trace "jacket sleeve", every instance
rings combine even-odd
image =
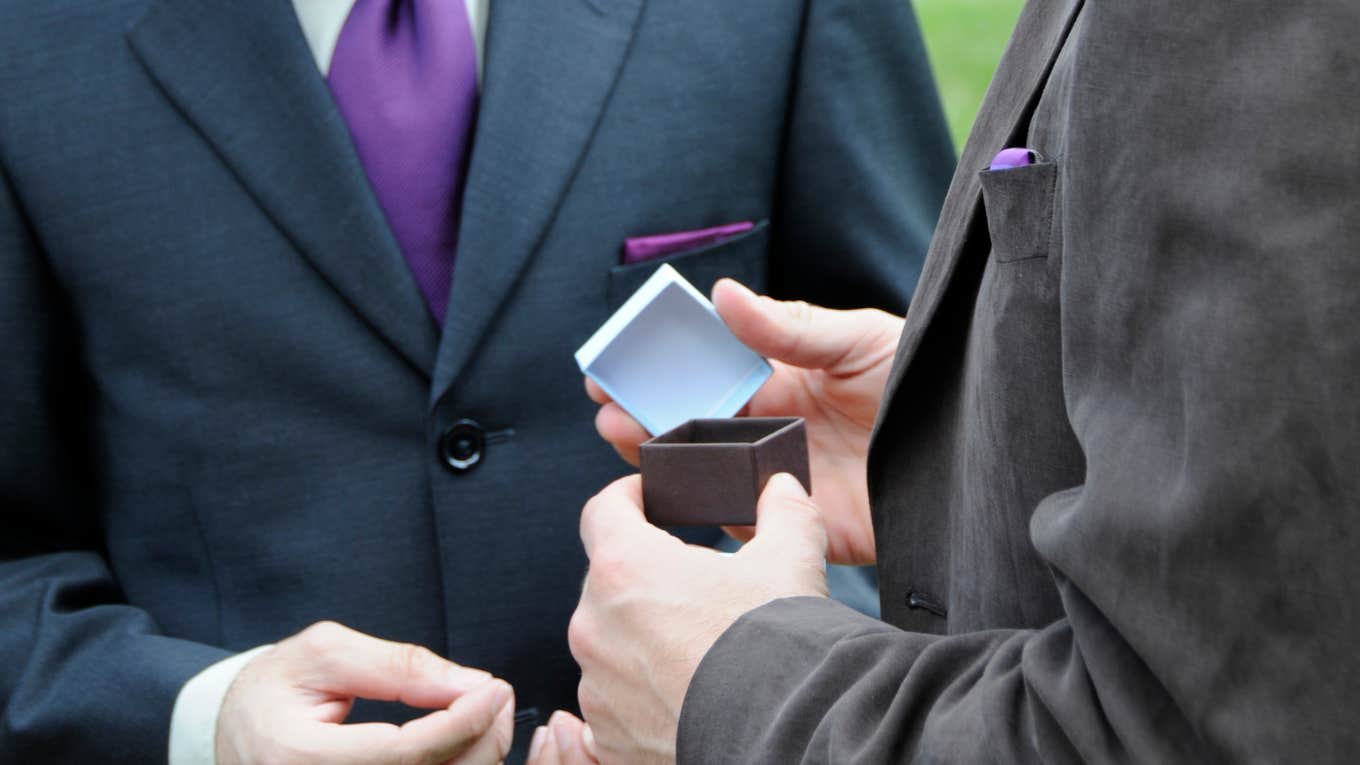
[[[709,652],[695,676],[683,709],[679,745],[681,762],[1342,762],[1360,748],[1360,669],[1354,641],[1360,626],[1354,583],[1360,580],[1360,206],[1360,59],[1353,42],[1360,20],[1351,4],[1335,0],[1188,5],[1167,0],[1133,4],[1088,0],[1076,44],[1068,154],[1064,159],[1062,316],[1065,409],[1087,460],[1084,481],[1043,501],[1031,516],[1031,541],[1050,566],[1065,616],[1044,629],[935,636],[908,633],[818,600],[781,600],[745,615]]]
[[[777,257],[772,260],[771,289],[773,295],[841,308],[878,307],[902,315],[915,285],[956,162],[915,15],[909,3],[898,0],[808,0],[784,142],[774,229]]]
[[[126,604],[101,551],[100,519],[94,510],[97,485],[82,424],[90,393],[79,362],[78,340],[56,284],[48,273],[36,237],[22,215],[11,183],[0,169],[0,344],[5,359],[0,371],[0,582],[0,760],[7,762],[165,762],[171,711],[181,686],[198,671],[229,654],[223,650],[163,637],[147,613]]]

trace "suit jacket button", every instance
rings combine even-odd
[[[444,433],[439,442],[439,455],[446,467],[452,472],[461,474],[472,470],[482,459],[485,446],[485,432],[475,421],[465,419],[457,422]]]

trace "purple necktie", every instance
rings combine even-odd
[[[478,99],[476,48],[463,0],[356,0],[338,39],[327,79],[338,108],[347,123],[361,163],[426,302],[440,327],[445,319],[456,251],[461,200]]]

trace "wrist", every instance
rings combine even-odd
[[[271,647],[262,646],[246,652],[230,656],[207,667],[185,683],[177,697],[171,719],[168,764],[173,765],[222,765],[218,759],[217,731],[220,713],[228,691],[243,668],[260,653]]]

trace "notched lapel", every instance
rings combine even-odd
[[[483,94],[464,201],[458,253],[449,308],[432,389],[432,406],[449,388],[467,362],[544,237],[589,144],[629,49],[644,0],[495,0],[490,5]]]
[[[258,203],[331,286],[419,371],[431,374],[437,343],[437,330],[370,189],[347,132],[303,38],[290,4],[284,0],[156,0],[127,33],[134,51],[166,94],[198,129]]]
[[[1084,0],[1029,0],[1022,12],[1011,41],[1002,58],[961,157],[949,194],[946,198],[930,251],[909,309],[894,368],[879,415],[879,425],[884,421],[895,393],[906,374],[956,270],[976,217],[982,213],[979,173],[1014,134],[1039,95],[1075,21]]]

